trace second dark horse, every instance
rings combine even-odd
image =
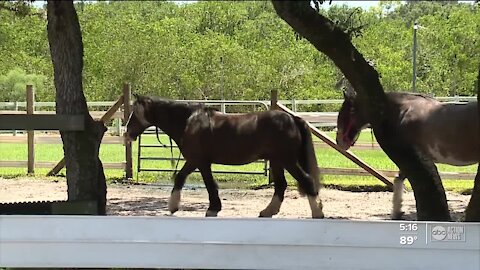
[[[477,102],[461,103],[442,103],[430,97],[418,94],[390,92],[386,94],[389,120],[398,126],[397,136],[401,136],[415,148],[425,161],[431,164],[438,163],[460,166],[472,165],[479,162],[478,156],[480,145],[478,138],[479,131]],[[350,148],[356,141],[362,129],[366,128],[370,123],[359,112],[360,105],[356,99],[356,94],[352,88],[347,88],[344,102],[339,112],[337,125],[338,129],[336,137],[337,144],[344,149]],[[403,181],[407,176],[400,171],[399,176],[395,178],[392,215],[392,219],[400,219],[403,214],[401,210],[403,187]]]

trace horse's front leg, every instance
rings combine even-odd
[[[168,204],[168,209],[172,214],[178,211],[181,197],[181,191],[185,183],[187,176],[191,173],[196,169],[196,167],[187,161],[175,177],[174,184],[170,197]]]
[[[391,217],[394,220],[400,220],[402,217],[404,213],[401,209],[402,207],[404,188],[404,181],[407,177],[400,171],[398,175],[396,176],[394,180],[393,191],[393,207]]]
[[[280,166],[273,162],[269,162],[271,163],[271,168],[272,176],[274,184],[274,193],[271,201],[269,205],[265,209],[260,212],[259,217],[271,217],[279,212],[281,205],[284,199],[284,194],[287,187],[287,183],[284,174],[284,169]]]
[[[216,183],[213,178],[213,176],[211,170],[211,164],[208,164],[203,166],[199,168],[200,171],[207,190],[209,195],[209,203],[210,201],[209,207],[206,213],[206,217],[216,217],[219,211],[221,211],[221,201],[218,195],[218,187]]]

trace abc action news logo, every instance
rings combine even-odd
[[[432,241],[465,241],[465,227],[463,226],[433,226],[431,232],[431,237]]]

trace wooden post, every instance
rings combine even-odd
[[[28,151],[28,160],[27,164],[28,169],[28,173],[34,173],[35,156],[34,145],[34,130],[29,130],[27,131]],[[32,85],[27,85],[26,88],[26,108],[27,114],[33,114],[34,112],[34,93]]]
[[[132,159],[132,147],[131,142],[127,142],[125,139],[124,143],[125,147],[125,155],[126,160],[125,173],[127,179],[129,179],[133,178]],[[129,117],[130,117],[131,109],[130,102],[131,104],[131,91],[130,84],[126,83],[123,86],[124,108],[124,118],[125,124]],[[126,138],[125,135],[124,138]]]
[[[14,101],[14,111],[18,111],[18,101]],[[13,132],[13,136],[16,136],[17,134],[17,130],[14,129]]]
[[[276,90],[271,90],[271,101],[270,108],[271,110],[275,110],[278,109],[277,103],[278,101],[278,91]]]
[[[111,118],[115,113],[121,106],[121,105],[125,103],[124,102],[123,94],[115,103],[112,107],[110,107],[107,111],[107,112],[99,119],[105,123],[105,122],[111,119]],[[47,176],[52,176],[57,174],[65,165],[65,159],[63,158],[59,161],[55,167],[50,170],[47,174]]]
[[[122,127],[122,123],[120,118],[116,118],[115,121],[116,132],[115,132],[118,136],[122,136],[121,132],[122,128],[120,127]]]
[[[221,111],[222,113],[226,113],[226,106],[225,102],[222,102],[221,105]]]

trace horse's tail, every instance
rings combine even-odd
[[[299,163],[302,169],[310,176],[313,183],[314,189],[317,194],[320,187],[320,171],[318,167],[316,156],[313,143],[312,137],[309,126],[307,125],[306,121],[299,117],[294,116],[295,123],[301,134],[302,141],[301,142],[301,146],[299,158]],[[303,189],[299,187],[300,194],[305,194]]]

